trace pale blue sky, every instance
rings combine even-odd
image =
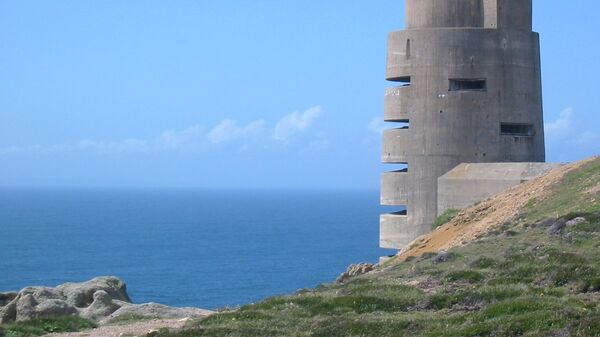
[[[316,0],[191,1],[115,0],[92,1],[70,0],[0,0],[0,186],[190,187],[229,188],[378,188],[379,174],[387,168],[379,163],[380,135],[376,132],[383,108],[385,56],[387,32],[404,28],[403,0],[362,1]],[[600,115],[597,91],[600,75],[597,17],[600,3],[591,0],[551,1],[535,0],[535,30],[541,34],[548,161],[572,161],[600,152]]]

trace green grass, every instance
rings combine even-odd
[[[421,337],[488,337],[600,336],[600,227],[600,196],[584,193],[600,182],[600,160],[596,160],[577,171],[568,174],[547,199],[531,201],[513,220],[502,225],[501,229],[450,252],[452,258],[445,262],[435,264],[430,253],[403,263],[384,265],[377,272],[355,278],[343,285],[332,284],[286,296],[276,297],[206,318],[183,332],[162,332],[161,337],[354,337],[416,336]],[[567,227],[561,234],[550,234],[544,220],[562,218],[569,220],[580,215],[589,221]],[[451,215],[439,221],[446,223]]]
[[[460,212],[460,210],[456,209],[450,209],[445,211],[442,215],[438,216],[433,225],[433,229],[435,229],[447,223],[457,216]]]
[[[225,311],[197,322],[181,332],[160,331],[160,337],[368,337],[406,336],[431,337],[495,337],[600,336],[600,215],[600,194],[588,192],[600,183],[600,160],[596,160],[567,175],[553,187],[551,194],[543,199],[531,200],[512,221],[502,224],[499,229],[465,246],[452,250],[446,262],[435,262],[431,253],[403,263],[382,265],[377,272],[361,276],[342,284],[331,284],[285,296],[275,297],[231,311]],[[38,336],[49,332],[76,331],[93,327],[93,323],[72,317],[18,323],[0,326],[0,337]],[[587,220],[556,233],[550,233],[549,228],[556,220],[567,221],[578,217],[583,217]],[[437,227],[456,217],[458,210],[449,210],[436,221]],[[144,317],[122,317],[121,322],[138,321]]]
[[[92,322],[76,316],[65,316],[61,317],[38,319],[22,322],[17,322],[8,324],[0,325],[0,336],[5,337],[24,337],[39,336],[50,333],[69,332],[75,332],[95,328],[96,324]]]
[[[528,204],[522,216],[529,221],[538,221],[545,218],[556,217],[572,213],[595,213],[600,212],[600,204],[597,200],[600,196],[597,192],[595,195],[587,193],[591,188],[597,185],[600,178],[600,160],[597,159],[585,165],[582,169],[567,174],[561,182],[554,188],[554,193],[548,198],[544,200],[538,200],[532,199]]]

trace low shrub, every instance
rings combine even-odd
[[[451,272],[446,275],[445,280],[450,282],[461,281],[466,281],[470,283],[476,283],[481,281],[485,279],[485,276],[479,272],[472,270],[459,270]]]
[[[447,223],[457,216],[460,212],[460,210],[456,209],[450,209],[445,211],[442,215],[438,216],[433,225],[433,229],[435,229]]]

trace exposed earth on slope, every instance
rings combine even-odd
[[[538,178],[514,187],[482,202],[461,212],[448,223],[435,230],[431,233],[421,237],[416,240],[398,255],[400,259],[419,256],[425,253],[443,251],[469,243],[488,232],[519,215],[520,210],[532,199],[543,200],[551,191],[552,187],[560,182],[566,174],[598,159],[590,158],[590,159],[570,164],[552,171]],[[600,190],[600,184],[590,188],[587,192],[591,195],[597,194]],[[520,219],[524,222],[528,219]]]

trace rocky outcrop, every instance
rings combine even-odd
[[[336,280],[337,283],[343,283],[353,278],[370,272],[375,269],[375,265],[367,263],[362,263],[360,264],[356,264],[349,266],[347,270],[339,276]]]
[[[131,305],[124,305],[105,319],[106,322],[117,320],[122,317],[141,317],[167,319],[182,319],[192,317],[201,317],[206,316],[211,313],[208,311],[195,308],[179,308],[171,307],[155,303],[145,303],[147,304]]]
[[[74,315],[99,322],[115,319],[122,316],[129,316],[159,318],[181,318],[207,316],[211,312],[192,308],[173,308],[153,303],[136,305],[131,303],[131,300],[127,293],[125,283],[116,277],[99,277],[83,283],[67,283],[55,288],[41,287],[29,287],[18,292],[0,293],[0,324],[16,321],[24,321],[38,318]]]
[[[55,288],[41,287],[28,287],[17,293],[0,293],[0,324],[15,321],[23,321],[38,318],[71,315],[79,315],[86,318],[96,319],[108,316],[121,307],[112,301],[116,300],[127,302],[131,302],[126,290],[126,285],[116,277],[99,277],[83,283],[68,283]]]

